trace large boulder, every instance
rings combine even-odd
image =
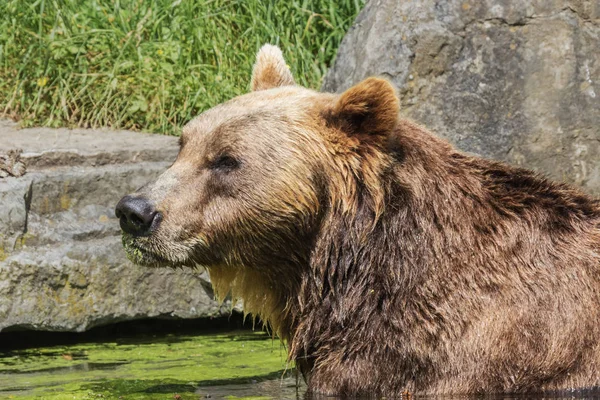
[[[215,302],[206,272],[189,270],[149,269],[133,265],[126,258],[121,245],[119,224],[114,215],[114,206],[121,197],[157,177],[175,158],[178,150],[177,138],[124,131],[119,132],[86,130],[46,129],[41,128],[17,130],[12,122],[0,121],[0,154],[16,153],[25,170],[19,167],[19,177],[8,176],[0,180],[0,330],[29,329],[63,331],[82,331],[94,326],[142,318],[192,318],[228,315],[232,305]],[[5,168],[6,176],[15,168]]]
[[[390,78],[399,88],[404,115],[425,125],[438,134],[447,138],[463,150],[535,169],[557,179],[577,184],[594,194],[600,194],[600,2],[596,0],[415,0],[411,1],[370,0],[341,44],[335,64],[325,79],[324,90],[341,91],[370,75],[379,75]]]

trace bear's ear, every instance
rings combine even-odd
[[[264,90],[284,86],[296,85],[289,68],[286,64],[281,51],[277,46],[266,44],[258,51],[256,62],[253,69],[251,84],[252,91]]]
[[[349,134],[385,135],[396,127],[399,117],[399,102],[395,88],[391,83],[384,79],[371,77],[350,88],[340,95],[329,117],[333,119],[342,130]]]

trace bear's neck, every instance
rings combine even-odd
[[[416,126],[406,122],[391,139],[385,151],[361,156],[360,169],[344,173],[343,178],[354,177],[353,181],[343,183],[345,193],[334,193],[310,258],[309,268],[303,276],[292,308],[296,314],[289,320],[290,358],[300,360],[300,370],[310,370],[311,359],[319,353],[319,348],[337,347],[351,336],[360,341],[373,341],[393,337],[403,345],[410,346],[412,335],[426,337],[452,333],[444,332],[443,319],[434,316],[438,301],[442,301],[447,291],[443,280],[433,278],[441,273],[451,273],[472,259],[474,250],[486,247],[490,236],[481,235],[480,229],[493,231],[499,212],[485,205],[489,194],[483,186],[480,173],[474,168],[462,165],[472,159],[459,154],[447,143]],[[344,203],[338,200],[349,192],[351,201]],[[463,323],[456,320],[452,326],[460,329]],[[433,292],[439,298],[428,298]]]

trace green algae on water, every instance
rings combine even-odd
[[[282,378],[286,368],[286,353],[281,344],[262,332],[242,332],[197,336],[183,336],[169,335],[165,337],[124,340],[106,343],[91,343],[12,351],[0,355],[0,398],[30,399],[41,398],[57,400],[68,399],[173,399],[176,394],[182,399],[199,399],[198,390],[208,386],[241,384]]]

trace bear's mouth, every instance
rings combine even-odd
[[[140,244],[136,237],[130,234],[123,232],[122,237],[122,243],[128,259],[135,264],[150,267],[173,267],[176,265],[166,258],[154,252],[149,250]]]

